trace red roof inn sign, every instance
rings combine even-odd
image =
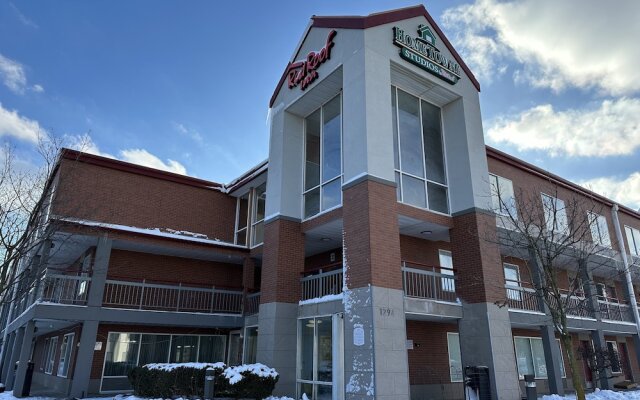
[[[393,27],[393,44],[400,47],[400,56],[404,59],[412,63],[451,84],[455,84],[460,78],[460,67],[458,63],[441,53],[439,49],[435,47],[436,41],[435,35],[431,31],[429,27],[425,25],[419,25],[418,30],[419,37],[413,37],[405,33],[405,31],[397,27]]]
[[[291,89],[299,85],[300,85],[301,90],[305,90],[310,84],[318,78],[318,74],[317,69],[326,61],[330,58],[331,50],[334,45],[333,40],[337,33],[335,30],[331,30],[327,37],[325,45],[322,49],[316,52],[312,51],[307,55],[306,59],[298,61],[289,65],[287,74],[288,78],[288,87]]]

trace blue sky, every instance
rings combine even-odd
[[[283,1],[279,2],[145,1],[36,1],[0,0],[0,140],[14,144],[22,158],[34,160],[32,133],[41,130],[66,138],[71,145],[82,141],[90,151],[225,183],[268,156],[267,106],[271,94],[311,15],[358,15],[417,4],[413,1]],[[518,0],[514,1],[478,0],[474,1],[431,1],[425,5],[482,83],[481,102],[487,143],[587,186],[634,208],[640,207],[640,49],[634,38],[640,37],[640,26],[632,19],[640,14],[640,2],[620,0],[613,9],[595,1]]]

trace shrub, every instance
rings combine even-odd
[[[237,399],[242,398],[251,398],[261,400],[271,395],[278,380],[279,376],[275,369],[271,368],[259,363],[255,364],[249,364],[226,368],[224,371],[223,376],[228,380],[230,393]]]

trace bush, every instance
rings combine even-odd
[[[224,363],[207,364],[201,363],[186,363],[182,364],[150,364],[133,369],[128,375],[129,380],[136,396],[149,398],[204,397],[205,370],[210,367],[214,367],[214,384],[216,397],[248,398],[261,400],[271,395],[279,377],[275,370],[261,364],[252,364],[226,368]]]

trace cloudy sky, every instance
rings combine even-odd
[[[33,151],[38,133],[45,132],[65,138],[69,145],[81,145],[90,152],[225,183],[268,156],[267,105],[273,90],[311,15],[358,15],[417,4],[413,1],[329,1],[228,2],[147,0],[133,2],[60,0],[55,2],[0,0],[0,141],[13,143],[22,159],[37,161]],[[447,1],[427,2],[427,8],[482,83],[481,102],[487,143],[613,198],[633,208],[640,208],[640,46],[639,1],[633,0],[609,2],[582,0]]]

